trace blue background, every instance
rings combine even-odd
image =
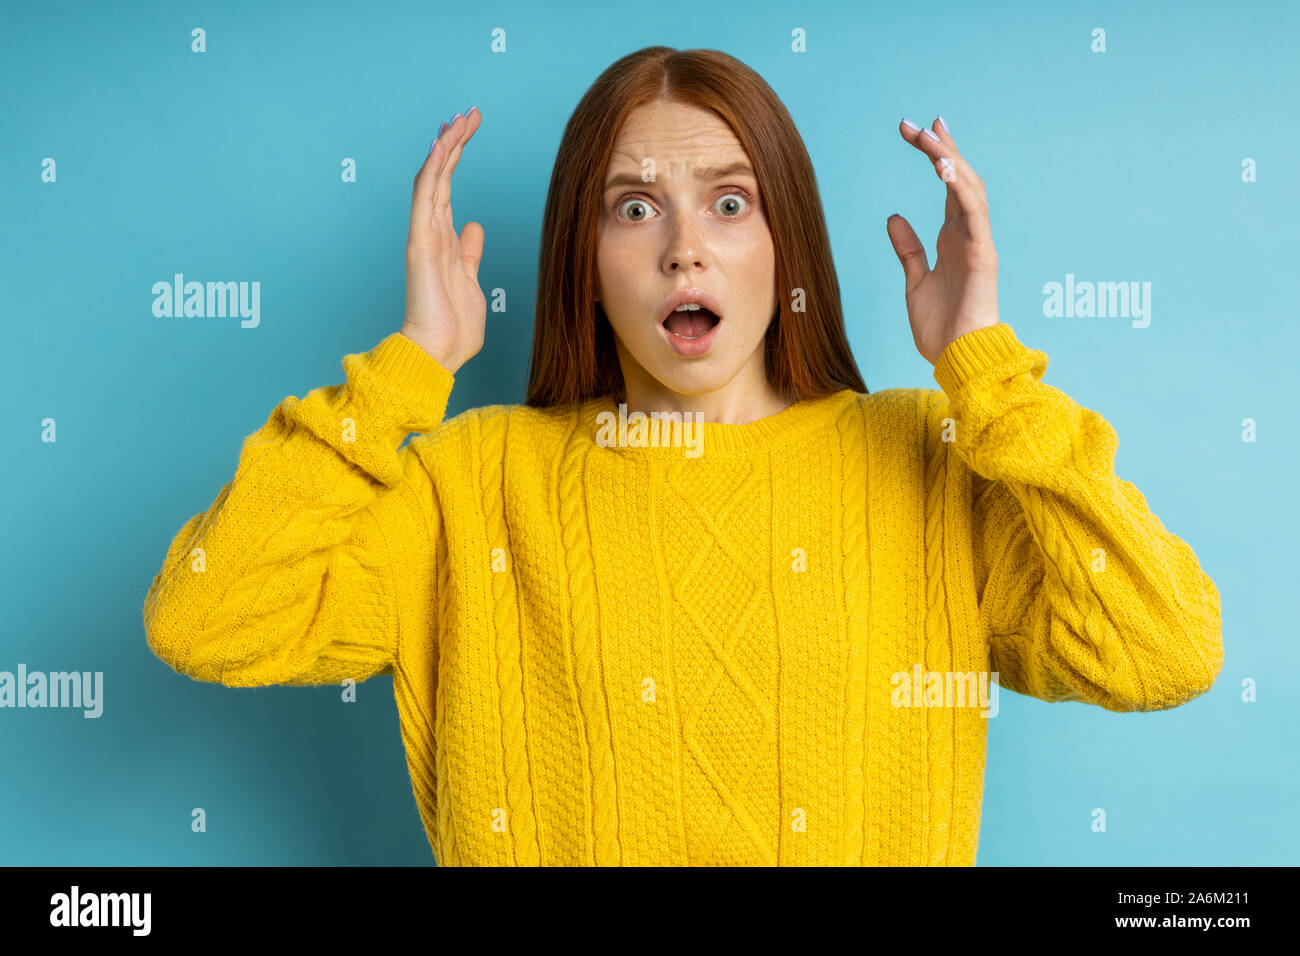
[[[1073,11],[1018,5],[723,2],[694,17],[643,3],[497,4],[146,3],[6,5],[0,21],[0,254],[7,372],[0,381],[2,669],[104,671],[104,716],[92,721],[76,710],[0,710],[0,864],[431,864],[407,773],[389,677],[360,684],[357,704],[341,705],[338,687],[227,689],[178,677],[147,650],[141,602],[173,535],[232,478],[241,443],[286,395],[342,381],[341,356],[366,350],[401,326],[410,185],[442,120],[477,104],[484,122],[454,175],[455,221],[484,224],[483,289],[506,288],[509,311],[489,314],[485,349],[460,374],[448,411],[522,400],[531,335],[540,220],[559,133],[584,90],[613,59],[650,44],[723,49],[754,67],[787,103],[813,158],[831,234],[851,341],[869,388],[937,385],[910,338],[901,268],[885,234],[886,216],[901,211],[933,252],[945,187],[896,130],[902,115],[926,126],[942,111],[963,153],[986,182],[1000,265],[1000,318],[1052,359],[1045,380],[1106,417],[1120,434],[1116,473],[1137,485],[1167,528],[1190,544],[1223,596],[1225,668],[1211,692],[1174,711],[1126,715],[1004,694],[990,733],[979,864],[1296,864],[1297,708],[1285,678],[1300,666],[1293,614],[1297,459],[1291,414],[1296,344],[1298,4],[1092,3]],[[153,317],[151,286],[178,271],[198,280],[261,281],[261,322]],[[1151,326],[1119,318],[1044,318],[1042,286],[1073,272],[1078,280],[1152,282]],[[190,808],[207,809],[207,833],[190,832]],[[357,159],[358,182],[340,182],[342,158]],[[191,53],[191,28],[207,30],[207,53]],[[1107,809],[1107,833],[1091,832],[1092,807]],[[40,441],[43,418],[57,419],[58,443]],[[791,29],[807,30],[807,53],[791,53]],[[1091,52],[1093,27],[1107,30],[1107,53]],[[1258,681],[1258,703],[1240,701],[1245,678]],[[57,160],[57,183],[41,182],[43,158]],[[507,30],[507,53],[490,52],[495,27]],[[1258,161],[1258,182],[1241,181],[1245,156]],[[1242,419],[1257,421],[1258,442],[1242,442]]]

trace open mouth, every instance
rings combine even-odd
[[[701,306],[693,305],[683,310],[671,312],[661,323],[666,330],[683,339],[692,340],[705,335],[719,323],[722,318],[710,310]]]

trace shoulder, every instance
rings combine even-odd
[[[894,387],[867,393],[855,393],[856,405],[868,425],[875,423],[888,427],[905,427],[919,420],[924,420],[938,414],[946,414],[948,406],[948,397],[940,388]]]
[[[574,425],[577,408],[573,406],[542,408],[517,404],[494,404],[468,409],[446,420],[435,430],[418,434],[411,438],[411,447],[423,457],[435,455],[463,460],[472,458],[487,459],[504,455],[506,445],[546,457],[562,444]]]
[[[937,463],[941,460],[959,468],[961,463],[952,453],[955,421],[951,413],[949,396],[940,388],[896,387],[856,395],[855,410],[861,413],[853,416],[850,427],[861,430],[872,451],[873,457],[904,461]],[[841,418],[841,431],[846,427]]]

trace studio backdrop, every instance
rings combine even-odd
[[[532,342],[541,218],[556,148],[576,101],[611,61],[649,45],[723,50],[758,71],[790,111],[816,170],[852,350],[869,388],[938,388],[910,333],[901,271],[885,228],[892,212],[908,217],[933,258],[944,188],[897,131],[902,116],[927,126],[940,113],[985,183],[998,254],[1000,319],[1051,361],[1043,380],[1104,417],[1119,435],[1115,472],[1139,488],[1166,528],[1191,546],[1222,598],[1223,669],[1210,691],[1173,710],[1119,714],[1077,702],[1049,703],[1004,690],[989,723],[979,864],[1280,864],[1297,862],[1297,715],[1290,679],[1300,666],[1294,623],[1297,455],[1289,396],[1295,378],[1300,138],[1294,119],[1300,10],[1294,3],[1044,4],[720,3],[679,8],[627,3],[52,3],[7,6],[0,16],[0,243],[6,364],[0,413],[3,624],[0,628],[0,819],[7,821],[0,863],[48,865],[433,864],[401,740],[391,675],[348,686],[229,688],[181,677],[149,651],[141,613],[174,534],[230,482],[243,444],[285,397],[344,382],[343,356],[368,351],[401,327],[412,183],[443,120],[477,106],[483,121],[455,170],[454,217],[485,229],[479,281],[489,302],[483,351],[457,374],[446,417],[483,405],[522,403]],[[226,284],[219,310],[184,308],[189,284]]]

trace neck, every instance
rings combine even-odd
[[[624,387],[615,400],[626,405],[628,413],[639,411],[648,415],[653,412],[695,413],[697,421],[725,424],[743,425],[780,413],[793,404],[793,399],[777,390],[767,379],[762,361],[747,363],[740,373],[723,387],[710,391],[698,393],[684,393],[668,388],[636,365],[623,364]]]

